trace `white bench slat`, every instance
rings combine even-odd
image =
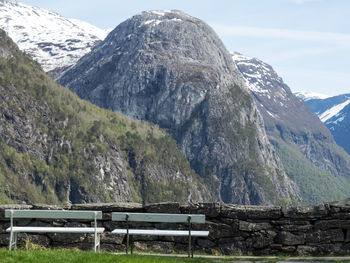
[[[78,211],[56,210],[14,210],[9,209],[5,210],[5,217],[10,219],[11,215],[11,211],[13,211],[13,218],[38,218],[59,219],[94,219],[95,217],[95,212],[97,216],[96,219],[102,219],[102,212],[100,211]]]
[[[13,232],[17,232],[17,233],[22,232],[26,232],[45,233],[95,233],[95,228],[91,227],[27,227],[19,227],[17,226],[12,228]],[[96,232],[99,233],[103,233],[104,229],[105,228],[96,228]],[[11,231],[11,227],[10,227],[6,229],[7,233]]]
[[[177,223],[187,223],[188,221],[188,217],[191,216],[191,223],[205,223],[205,215],[199,215],[195,214],[191,215],[181,214],[172,214],[150,213],[133,213],[113,212],[112,215],[112,221],[126,221],[127,214],[129,216],[127,221],[142,222],[156,222]]]
[[[162,230],[152,229],[154,230],[146,229],[129,229],[129,235],[154,235],[159,236],[189,236],[189,231],[187,230]],[[191,231],[191,236],[199,236],[204,237],[209,235],[209,231]],[[111,232],[113,234],[127,234],[127,229],[116,229]]]

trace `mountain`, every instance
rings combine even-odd
[[[242,55],[238,53],[233,53],[232,57],[237,67],[246,81],[247,85],[257,104],[259,110],[263,117],[267,134],[271,143],[274,145],[281,160],[288,174],[298,185],[305,200],[311,204],[334,200],[341,200],[347,198],[350,194],[350,156],[343,151],[334,141],[330,132],[304,102],[293,95],[290,89],[276,73],[271,66],[258,59]],[[317,94],[304,94],[307,103],[312,102],[309,98],[323,95]]]
[[[31,6],[12,0],[0,0],[0,28],[6,31],[11,38],[16,42],[20,49],[30,55],[41,64],[45,71],[68,67],[75,63],[80,57],[89,52],[94,45],[105,38],[106,32],[87,23],[74,19],[67,19],[55,13],[39,8]]]
[[[0,28],[0,203],[18,202],[55,204],[97,202],[127,202],[131,201],[144,203],[165,201],[192,202],[213,200],[202,179],[190,168],[189,163],[174,140],[162,130],[146,122],[133,120],[121,114],[101,109],[77,97],[74,93],[59,85],[43,72],[39,64],[23,54]]]
[[[301,99],[305,101],[307,101],[311,99],[325,99],[329,97],[331,96],[329,96],[324,94],[313,92],[309,92],[302,91],[298,92],[295,92],[294,95]]]
[[[320,119],[329,129],[338,145],[342,146],[350,155],[350,142],[349,138],[350,130],[350,94],[345,94],[326,98],[314,98],[305,100],[307,104],[314,113],[317,114]],[[304,99],[303,97],[300,98]]]
[[[204,178],[216,200],[228,203],[251,204],[275,204],[289,201],[300,202],[299,191],[293,181],[286,175],[280,162],[266,136],[261,116],[228,52],[214,31],[205,23],[180,11],[149,11],[136,15],[117,26],[103,41],[93,48],[91,52],[82,58],[59,79],[60,83],[77,93],[81,97],[101,107],[122,112],[133,118],[152,122],[167,130],[177,141],[189,160],[193,169]]]

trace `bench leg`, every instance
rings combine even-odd
[[[127,234],[126,247],[126,253],[128,256],[129,244],[129,238],[130,238],[129,234]]]
[[[192,242],[191,255],[192,259],[194,255],[194,247],[195,241],[195,237],[194,236]]]
[[[98,253],[100,253],[101,243],[101,234],[98,234]]]
[[[11,251],[12,247],[13,243],[12,245],[13,237],[13,233],[11,230],[10,234],[9,247],[9,251]]]
[[[97,252],[100,253],[100,243],[101,235],[102,234],[99,233],[95,234],[94,239],[94,252],[97,253]]]
[[[17,234],[19,233],[15,232],[11,232],[10,235],[9,247],[9,251],[11,251],[13,246],[14,250],[15,252],[17,248]]]
[[[130,236],[130,240],[131,244],[130,242],[130,247],[131,255],[133,255],[133,236]]]
[[[194,253],[194,249],[195,237],[191,236],[189,236],[188,252],[188,256],[189,258],[192,257],[193,259]]]
[[[18,234],[16,231],[14,234],[14,251],[16,251],[17,247],[17,238]]]

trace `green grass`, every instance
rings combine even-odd
[[[97,263],[102,262],[106,263],[111,262],[115,263],[116,262],[120,263],[139,262],[147,263],[158,262],[204,262],[197,259],[193,260],[178,258],[166,258],[154,256],[137,256],[115,255],[107,253],[96,254],[92,252],[67,250],[50,250],[40,251],[34,250],[32,251],[18,251],[14,252],[2,251],[0,253],[0,262],[3,263],[21,262],[22,263],[53,263],[51,262],[60,263],[68,263],[72,262],[77,263]]]
[[[155,256],[135,255],[118,255],[107,253],[96,254],[93,252],[69,250],[30,250],[28,251],[24,250],[12,251],[0,250],[0,263],[12,263],[16,262],[27,263],[62,263],[81,263],[97,263],[101,262],[106,263],[110,262],[117,263],[136,263],[140,262],[145,263],[156,263],[189,262],[193,263],[200,262],[209,263],[214,262],[218,262],[217,259],[192,258]]]
[[[58,249],[54,250],[19,250],[10,252],[4,249],[0,249],[0,263],[13,263],[17,262],[26,263],[90,263],[107,263],[111,262],[116,263],[166,263],[179,262],[202,263],[239,262],[275,262],[288,261],[288,257],[261,257],[257,258],[241,257],[209,258],[198,257],[193,258],[169,256],[145,255],[122,255],[109,253],[105,252],[98,254],[91,251],[69,250],[62,250]],[[319,262],[325,261],[321,259],[310,259],[306,257],[305,259],[293,259],[292,262],[310,262],[314,261]],[[333,259],[332,262],[350,262],[345,260],[339,260]]]

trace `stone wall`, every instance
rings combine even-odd
[[[209,238],[195,238],[195,250],[211,254],[240,255],[270,255],[274,254],[301,255],[339,255],[350,254],[350,202],[335,202],[309,207],[271,207],[231,205],[215,203],[196,204],[188,206],[172,203],[151,204],[143,207],[139,204],[130,203],[118,204],[94,204],[63,206],[29,205],[14,205],[0,206],[0,246],[4,247],[8,245],[9,234],[4,231],[9,225],[9,219],[4,218],[4,210],[9,208],[28,209],[60,209],[83,210],[103,210],[103,219],[98,223],[107,229],[102,238],[102,249],[109,250],[123,250],[125,246],[125,236],[111,235],[110,231],[117,227],[124,227],[122,223],[110,222],[111,212],[126,211],[132,212],[183,213],[205,214],[207,221],[205,225],[194,226],[195,229],[210,230]],[[83,249],[93,249],[93,236],[89,235],[63,234],[37,234],[33,235],[21,234],[18,239],[23,247],[27,241],[47,247],[75,247]],[[151,249],[162,252],[187,251],[187,238],[134,236],[135,247],[139,249]],[[62,226],[91,225],[90,221],[82,222],[59,220],[54,221],[46,220],[34,220],[24,219],[16,221],[16,225],[31,225],[36,226],[47,225]],[[186,228],[186,225],[157,223],[150,223],[142,224],[134,224],[139,227],[166,229]]]

